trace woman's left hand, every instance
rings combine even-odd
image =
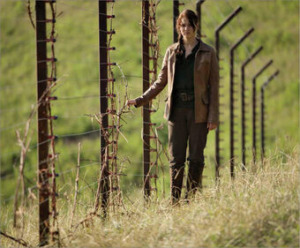
[[[217,124],[213,123],[207,123],[207,127],[209,130],[209,131],[213,130],[217,128]]]

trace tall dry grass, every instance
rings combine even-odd
[[[108,219],[104,221],[97,217],[87,226],[80,225],[76,228],[70,228],[70,221],[72,213],[72,196],[60,200],[59,205],[60,211],[59,222],[62,245],[66,247],[299,247],[299,158],[298,149],[294,149],[291,155],[278,153],[266,160],[263,166],[250,167],[246,173],[237,170],[235,180],[231,181],[229,177],[224,176],[218,189],[214,187],[207,187],[192,200],[188,203],[182,201],[179,207],[170,207],[168,199],[154,201],[146,207],[140,196],[130,195],[130,201],[124,198],[125,206],[111,212]],[[32,204],[25,212],[25,226],[23,238],[32,246],[38,245],[37,210],[36,204]],[[5,231],[20,238],[20,230],[12,228],[11,212],[1,209],[1,221],[5,221],[7,227]],[[85,217],[92,205],[93,199],[82,205],[78,205],[74,223],[78,222]],[[1,238],[1,247],[16,247],[16,243],[3,238]]]

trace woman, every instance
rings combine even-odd
[[[208,131],[216,128],[218,123],[218,96],[219,74],[217,59],[213,48],[204,43],[196,37],[198,21],[197,15],[191,10],[184,10],[178,17],[176,26],[179,36],[178,38],[179,42],[172,45],[167,49],[163,62],[162,68],[157,80],[141,97],[127,101],[128,106],[132,105],[139,107],[147,103],[162,91],[168,83],[168,96],[164,116],[168,121],[168,135],[170,159],[171,191],[171,198],[173,204],[177,203],[180,198],[186,158],[186,149],[188,143],[189,151],[189,155],[187,159],[189,163],[187,182],[187,192],[195,192],[197,188],[201,188],[202,175],[204,167],[204,155],[203,153],[206,143]]]

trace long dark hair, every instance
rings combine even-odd
[[[188,19],[190,25],[193,27],[194,31],[197,31],[198,29],[198,18],[197,14],[193,11],[189,9],[185,9],[187,10],[182,11],[178,17],[177,20],[176,24],[176,28],[178,35],[179,45],[176,51],[177,54],[179,55],[183,54],[183,38],[180,31],[181,23],[181,19],[184,17]]]

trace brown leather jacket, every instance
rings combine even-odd
[[[194,73],[194,84],[195,104],[194,108],[195,112],[195,122],[198,123],[208,122],[218,124],[219,90],[219,70],[218,63],[214,49],[200,40],[200,46],[195,56]],[[157,80],[152,85],[141,97],[136,98],[136,107],[142,106],[151,100],[162,91],[168,83],[168,96],[166,103],[164,116],[168,121],[172,112],[172,94],[175,71],[176,55],[175,51],[179,44],[178,42],[168,47],[165,55],[160,73]]]

